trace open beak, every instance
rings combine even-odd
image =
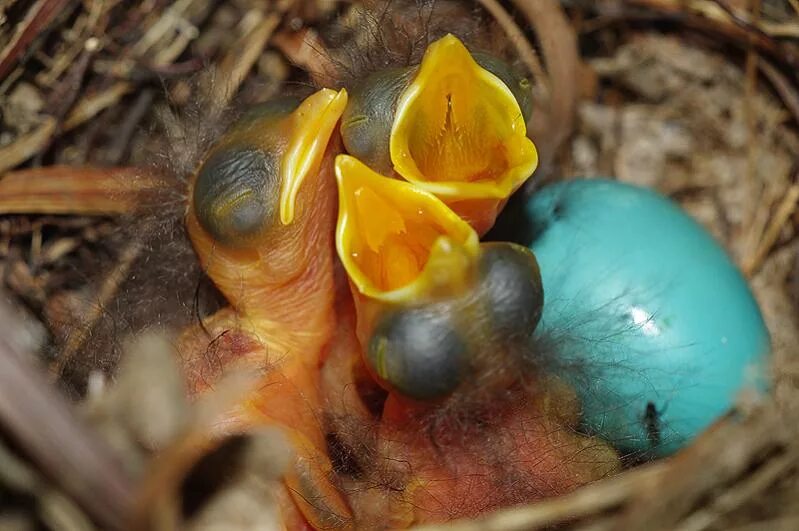
[[[336,235],[337,251],[352,283],[362,295],[382,302],[397,303],[422,300],[457,288],[468,278],[479,250],[478,236],[472,228],[435,196],[411,184],[379,175],[355,158],[340,154],[336,159],[335,168],[339,191],[339,217]]]
[[[322,89],[306,99],[291,115],[291,120],[289,144],[281,164],[280,219],[282,224],[287,225],[293,221],[296,197],[299,189],[308,174],[318,171],[320,165],[331,136],[347,104],[347,92],[343,89],[337,92],[330,89]]]
[[[534,172],[538,160],[535,146],[526,135],[526,126],[520,107],[509,88],[496,76],[479,65],[460,41],[452,35],[447,35],[429,46],[416,76],[399,98],[390,138],[390,156],[396,172],[411,183],[439,197],[481,233],[491,227],[504,201]]]

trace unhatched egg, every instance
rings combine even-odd
[[[659,457],[677,450],[733,406],[736,397],[745,388],[764,389],[767,357],[770,349],[769,337],[758,307],[742,275],[716,241],[674,203],[652,191],[612,181],[595,179],[561,183],[541,189],[527,204],[526,211],[532,223],[532,238],[528,241],[540,264],[545,295],[544,310],[539,331],[551,335],[562,351],[562,374],[571,380],[583,400],[585,427],[609,440],[623,451]]]

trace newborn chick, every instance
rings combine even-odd
[[[285,479],[286,492],[282,494],[284,518],[290,528],[308,524],[316,528],[329,528],[349,521],[349,507],[332,483],[331,466],[325,451],[325,434],[319,419],[318,369],[335,326],[333,307],[333,231],[336,211],[332,159],[338,147],[336,126],[347,100],[345,91],[322,90],[303,101],[283,98],[249,110],[212,148],[190,182],[190,199],[186,217],[187,230],[202,266],[231,305],[184,333],[179,346],[190,391],[196,396],[213,387],[224,370],[237,369],[261,373],[257,387],[232,411],[218,420],[213,436],[229,435],[256,426],[274,424],[284,431],[297,457]]]
[[[365,528],[380,525],[400,526],[476,515],[487,510],[559,494],[616,471],[619,466],[618,456],[606,442],[576,433],[579,405],[572,391],[554,377],[558,363],[545,339],[533,336],[544,304],[540,273],[534,256],[527,248],[507,243],[479,243],[474,229],[434,196],[409,183],[381,176],[350,156],[340,155],[336,161],[340,206],[336,248],[349,277],[353,295],[348,326],[339,326],[336,343],[323,371],[331,411],[339,411],[337,440],[351,460],[348,487],[357,522]],[[376,405],[368,402],[376,393],[369,385],[369,376],[385,390]],[[341,381],[350,383],[342,397]]]

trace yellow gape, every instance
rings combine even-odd
[[[418,187],[436,195],[469,221],[482,233],[492,224],[501,203],[527,179],[531,176],[537,165],[537,153],[533,143],[526,135],[526,125],[519,105],[512,92],[498,77],[479,65],[456,37],[448,35],[429,47],[414,79],[400,97],[390,137],[390,153],[395,172]]]
[[[363,295],[386,302],[399,302],[413,300],[423,300],[444,290],[453,289],[467,276],[471,262],[477,253],[479,243],[477,235],[471,227],[434,196],[410,184],[378,175],[356,159],[345,154],[336,158],[336,173],[339,191],[339,218],[336,238],[338,253],[352,282]]]
[[[490,228],[507,198],[531,176],[538,163],[537,152],[532,141],[527,138],[526,122],[532,110],[529,82],[498,57],[480,52],[471,53],[459,39],[450,34],[430,44],[419,66],[380,69],[355,83],[351,91],[351,100],[342,118],[342,136],[347,152],[380,174],[397,176],[438,197],[482,234]]]

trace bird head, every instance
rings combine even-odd
[[[485,53],[471,53],[457,37],[449,34],[430,45],[418,66],[377,70],[353,86],[351,101],[342,118],[341,133],[347,152],[384,175],[394,174],[441,199],[482,234],[491,227],[505,201],[536,170],[537,154],[534,144],[527,138],[526,121],[531,113],[530,84],[501,59]]]
[[[332,160],[338,145],[336,127],[347,101],[346,92],[323,89],[304,100],[282,99],[253,108],[239,120],[210,151],[190,182],[190,197],[186,219],[187,230],[204,269],[238,313],[244,316],[257,317],[286,326],[308,324],[300,322],[320,304],[319,296],[332,297],[332,237],[335,221],[335,184],[332,174]]]
[[[357,333],[364,350],[365,361],[379,381],[390,390],[414,400],[436,400],[447,396],[469,381],[481,385],[501,372],[493,369],[503,365],[502,357],[516,339],[529,337],[537,325],[543,303],[540,273],[534,255],[527,248],[505,243],[480,244],[476,232],[437,197],[413,184],[381,176],[351,156],[341,155],[336,160],[340,207],[336,239],[338,254],[351,281],[357,312]]]

